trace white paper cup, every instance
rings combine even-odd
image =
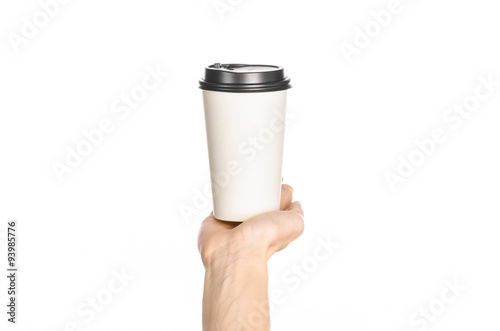
[[[200,81],[203,95],[213,198],[213,212],[217,219],[228,221],[241,222],[261,213],[279,210],[281,189],[287,89],[290,88],[289,79],[285,77],[282,68],[274,66],[223,64],[217,64],[206,68],[205,79]]]

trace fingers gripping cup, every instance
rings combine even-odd
[[[280,202],[286,106],[286,90],[291,87],[289,78],[285,77],[283,67],[268,65],[222,64],[216,63],[205,68],[205,77],[199,81],[203,94],[213,200],[214,217],[221,220],[241,222],[261,213],[279,210]]]

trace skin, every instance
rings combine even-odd
[[[292,202],[293,190],[291,186],[284,184],[282,186],[280,211],[271,212],[258,215],[242,223],[228,222],[217,220],[211,214],[202,222],[198,239],[198,246],[206,272],[203,297],[203,331],[236,331],[240,330],[265,331],[270,330],[269,304],[268,297],[268,280],[267,261],[274,253],[283,249],[302,234],[304,227],[304,215],[300,202]]]

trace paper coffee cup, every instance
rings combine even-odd
[[[261,213],[279,210],[280,202],[286,107],[286,91],[291,87],[289,78],[285,77],[283,67],[268,65],[222,64],[216,63],[205,68],[205,77],[199,81],[203,95],[212,189],[214,216],[218,219],[228,221],[241,222]]]

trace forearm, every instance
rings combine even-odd
[[[203,331],[230,331],[245,330],[266,331],[270,329],[268,294],[267,258],[265,254],[261,254],[249,249],[239,249],[235,252],[225,248],[206,265],[205,283],[203,299]]]

